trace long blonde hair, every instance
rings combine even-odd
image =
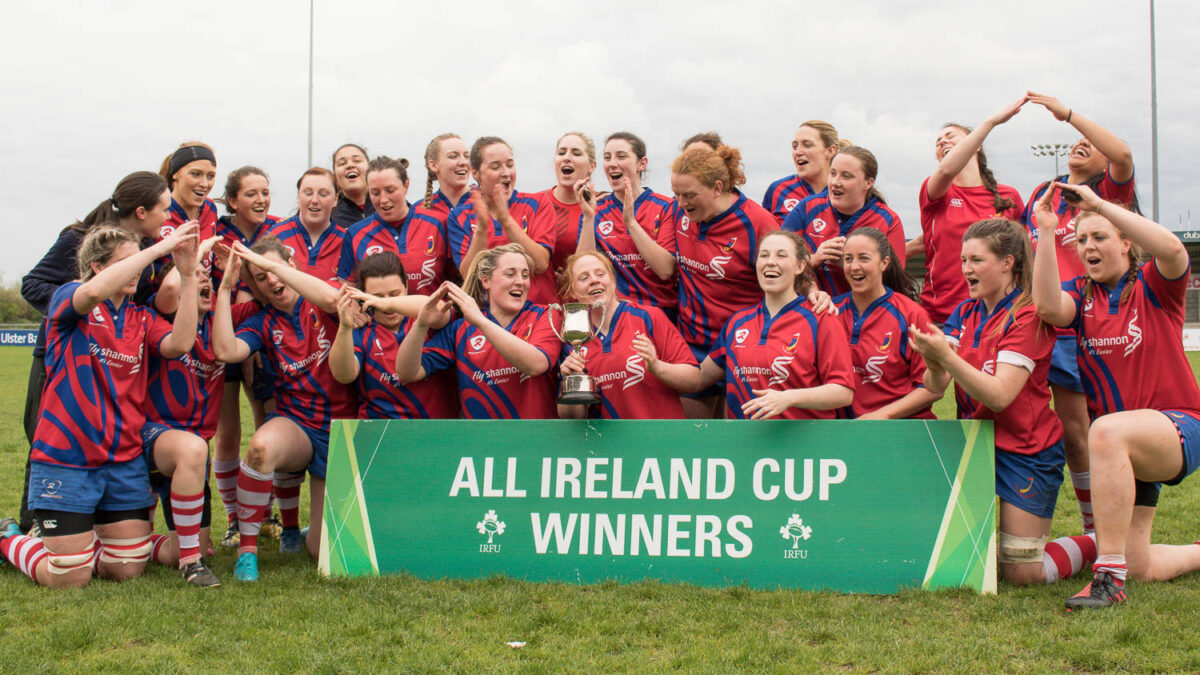
[[[488,249],[477,255],[472,262],[466,274],[462,288],[480,304],[487,302],[487,294],[482,283],[483,278],[491,278],[496,271],[498,259],[506,253],[516,253],[522,255],[526,260],[532,276],[533,261],[520,244],[510,243]]]

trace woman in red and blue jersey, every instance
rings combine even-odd
[[[1028,98],[1024,96],[972,129],[959,124],[949,123],[943,126],[935,142],[935,152],[939,167],[923,183],[919,196],[922,234],[907,243],[906,258],[924,250],[926,274],[920,297],[921,304],[934,322],[942,324],[954,309],[970,295],[960,269],[960,254],[964,233],[971,224],[989,218],[1019,219],[1022,209],[1021,195],[1013,188],[998,184],[988,165],[981,145],[991,131],[1017,114]]]
[[[810,120],[800,125],[794,135],[791,145],[791,152],[795,173],[770,183],[761,204],[782,223],[790,212],[805,198],[824,191],[828,183],[831,161],[843,143],[833,125],[819,120]]]
[[[528,293],[530,302],[544,304],[555,302],[557,290],[552,262],[558,234],[554,208],[544,193],[521,193],[516,190],[516,169],[511,148],[504,140],[497,137],[480,137],[471,147],[470,160],[473,176],[479,185],[468,202],[460,204],[451,213],[447,222],[447,236],[452,257],[464,279],[475,257],[487,249],[510,243],[519,244],[531,260],[531,281]]]
[[[457,134],[445,133],[434,137],[426,147],[424,158],[427,176],[425,194],[421,203],[440,223],[444,232],[450,211],[467,200],[471,179],[469,149],[465,143]],[[434,190],[435,181],[438,185],[438,190]],[[451,270],[457,276],[457,270]]]
[[[961,267],[971,298],[960,304],[943,325],[944,335],[913,325],[908,328],[911,342],[926,360],[925,386],[940,395],[953,376],[959,419],[994,419],[995,447],[995,489],[1000,502],[996,547],[1001,575],[1013,584],[1043,583],[1048,579],[1045,546],[1063,474],[1064,459],[1061,424],[1049,407],[1050,396],[1047,381],[1049,358],[1054,342],[1054,330],[1040,320],[1031,300],[1032,250],[1024,228],[1014,221],[999,218],[980,221],[969,228],[963,238]]]
[[[842,266],[850,292],[835,299],[849,342],[856,381],[852,410],[854,418],[875,420],[912,418],[935,419],[930,407],[941,397],[924,386],[925,363],[923,359],[908,343],[908,326],[913,325],[931,331],[929,318],[916,302],[916,285],[897,262],[890,242],[882,231],[868,227],[855,230],[848,235],[844,246]]]
[[[556,363],[561,344],[554,332],[548,310],[527,299],[532,282],[530,258],[519,244],[507,244],[477,253],[462,288],[447,281],[429,299],[406,334],[396,357],[396,375],[402,383],[411,385],[438,371],[456,368],[462,416],[467,419],[545,419],[557,417],[555,381],[549,371]],[[463,315],[431,337],[429,329],[439,321],[452,302]],[[376,312],[388,306],[375,303]]]
[[[813,273],[820,288],[833,296],[849,291],[841,266],[844,243],[848,234],[860,228],[871,227],[884,232],[897,255],[900,269],[904,266],[904,231],[899,216],[887,206],[882,194],[874,187],[878,170],[877,160],[871,152],[861,147],[849,146],[838,151],[832,161],[826,192],[804,199],[784,220],[783,229],[800,233],[813,254],[811,260]]]
[[[663,249],[674,254],[669,257],[654,256],[646,260],[662,279],[679,270],[679,330],[699,361],[708,355],[727,320],[736,312],[761,300],[762,292],[755,275],[754,257],[762,235],[778,228],[777,220],[758,204],[746,198],[738,188],[745,180],[739,150],[725,145],[712,151],[701,140],[689,146],[672,164],[671,184],[677,203]],[[683,404],[688,418],[707,418],[719,414],[720,391],[710,389],[685,398]]]
[[[405,270],[401,259],[390,250],[368,255],[356,265],[354,273],[365,294],[356,294],[351,286],[344,287],[338,298],[339,327],[329,355],[330,369],[335,379],[347,385],[357,385],[359,396],[358,418],[363,419],[430,419],[459,417],[455,377],[430,378],[408,385],[402,384],[395,374],[396,357],[400,344],[414,321],[399,312],[384,310],[376,300],[407,297]],[[356,317],[360,300],[373,311],[373,321],[362,326]]]
[[[331,215],[336,199],[335,176],[325,168],[313,167],[303,173],[297,184],[299,210],[297,215],[271,226],[268,233],[277,239],[294,256],[296,269],[332,284],[338,284],[338,267],[347,230],[331,221]]]
[[[265,421],[265,401],[272,397],[270,375],[259,366],[251,368],[248,363],[224,369],[224,387],[221,397],[220,416],[212,443],[214,472],[229,524],[221,544],[231,546],[236,543],[237,527],[236,483],[240,462],[241,425],[240,396],[243,382],[247,381],[246,391],[256,429]],[[227,175],[223,199],[227,213],[218,220],[215,231],[226,248],[237,242],[250,247],[277,222],[278,218],[270,215],[271,195],[268,176],[261,168],[245,165]],[[234,306],[254,300],[248,286],[238,283]],[[219,255],[214,260],[212,284],[219,287],[225,263]],[[249,380],[243,376],[245,371],[250,371]]]
[[[645,144],[640,138],[630,132],[615,132],[606,140],[603,153],[604,169],[613,192],[599,199],[580,200],[584,214],[579,233],[578,251],[582,252],[599,250],[613,263],[618,295],[640,305],[657,307],[675,321],[678,308],[678,283],[673,273],[661,278],[647,260],[656,257],[668,263],[674,254],[663,245],[671,246],[672,200],[644,186],[642,180],[648,164]],[[592,190],[586,180],[576,186],[577,193],[585,186]]]
[[[554,207],[557,235],[550,267],[557,272],[563,269],[567,258],[576,252],[582,219],[582,196],[577,186],[582,182],[589,182],[597,164],[595,143],[589,136],[579,131],[571,131],[560,137],[555,146],[554,169],[556,185],[542,193]]]
[[[1052,97],[1028,92],[1029,102],[1044,106],[1057,120],[1070,124],[1083,135],[1071,148],[1067,161],[1068,172],[1038,186],[1030,196],[1022,217],[1036,249],[1040,241],[1033,211],[1035,203],[1049,193],[1051,209],[1059,217],[1053,240],[1061,282],[1087,275],[1076,246],[1076,219],[1080,214],[1079,209],[1063,198],[1061,192],[1050,189],[1051,181],[1088,185],[1102,199],[1137,210],[1133,162],[1130,147],[1107,129]],[[1090,420],[1083,382],[1078,364],[1076,337],[1071,328],[1059,328],[1049,375],[1055,410],[1064,426],[1064,442],[1070,474],[1080,508],[1085,533],[1093,531],[1087,439]]]
[[[836,315],[815,311],[807,295],[813,282],[810,272],[808,249],[797,234],[782,230],[767,232],[760,242],[755,263],[756,276],[765,298],[759,303],[733,314],[720,332],[712,351],[700,366],[704,387],[724,380],[726,418],[732,419],[833,419],[852,402],[855,384],[846,333]]]
[[[217,205],[207,197],[215,184],[216,172],[216,162],[213,149],[204,143],[188,142],[183,144],[173,153],[165,158],[158,174],[166,181],[171,192],[171,202],[166,221],[161,226],[158,238],[164,237],[186,222],[195,221],[200,225],[197,231],[199,240],[203,241],[213,236],[218,218]],[[169,270],[169,261],[166,257],[156,262],[153,270],[154,284],[157,289]],[[206,268],[211,267],[211,257],[203,262]],[[167,294],[173,299],[173,290]]]
[[[1127,573],[1141,580],[1166,580],[1200,569],[1200,545],[1167,546],[1150,544],[1160,484],[1177,485],[1200,464],[1200,394],[1180,339],[1190,267],[1188,252],[1177,236],[1162,226],[1101,198],[1088,187],[1055,182],[1052,189],[1071,193],[1081,213],[1075,223],[1076,247],[1087,274],[1061,284],[1056,255],[1048,249],[1038,250],[1034,299],[1040,314],[1053,325],[1075,328],[1079,349],[1080,368],[1093,419],[1088,436],[1098,553],[1091,584],[1066,602],[1069,609],[1107,606],[1126,600],[1125,580]],[[1034,206],[1040,240],[1047,241],[1061,224],[1048,192]],[[1152,259],[1140,264],[1135,246],[1144,249]]]
[[[306,547],[315,557],[319,540],[330,420],[356,417],[355,391],[334,379],[325,362],[337,329],[336,308],[337,290],[323,280],[297,270],[288,249],[274,236],[264,235],[249,249],[237,242],[216,300],[212,342],[216,358],[228,364],[240,363],[261,349],[276,374],[275,409],[252,438],[241,466],[237,489],[240,538],[235,578],[242,581],[257,581],[257,539],[275,477],[286,474],[287,480],[276,482],[284,530],[279,544],[282,552],[299,552],[301,546],[298,525],[298,499],[292,503],[292,489],[297,495],[304,470],[311,474],[310,523]],[[234,330],[229,299],[243,260],[247,263],[248,281],[264,307]]]
[[[372,215],[349,228],[345,236],[338,264],[337,276],[343,279],[352,279],[356,264],[370,255],[385,251],[398,255],[408,275],[406,282],[409,293],[432,294],[446,278],[448,266],[448,254],[443,223],[433,211],[422,204],[410,205],[406,199],[409,184],[407,160],[380,156],[369,161],[367,172],[368,194],[375,208]]]
[[[676,327],[659,308],[618,300],[614,266],[601,252],[577,252],[569,258],[560,285],[562,297],[594,306],[589,314],[596,336],[576,350],[563,347],[562,375],[587,373],[594,378],[601,401],[594,412],[601,419],[682,419],[684,415],[678,392],[690,392],[699,389],[700,377],[697,362]],[[590,412],[584,405],[560,405],[557,412],[561,418],[582,418]]]
[[[150,552],[149,507],[154,503],[139,433],[145,420],[144,405],[147,394],[145,360],[148,354],[174,358],[189,350],[196,337],[196,223],[186,223],[153,245],[139,252],[137,235],[119,227],[101,225],[88,232],[77,253],[80,281],[68,282],[55,291],[49,303],[46,363],[47,379],[32,448],[29,505],[42,532],[42,539],[6,532],[0,535],[0,555],[41,585],[53,587],[83,587],[94,574],[119,581],[141,575]],[[141,271],[155,260],[171,254],[184,279],[181,283],[180,311],[171,325],[149,309],[131,302]]]
[[[336,204],[331,213],[332,223],[345,229],[373,214],[373,205],[367,195],[366,174],[369,155],[364,147],[353,143],[346,143],[336,149],[332,156],[332,174],[335,182]]]

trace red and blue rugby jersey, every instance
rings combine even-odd
[[[448,255],[445,234],[439,221],[432,212],[418,203],[410,208],[404,221],[396,224],[388,223],[377,213],[352,226],[347,232],[343,243],[336,276],[351,280],[356,264],[367,256],[388,250],[398,255],[405,269],[407,293],[428,295],[434,292],[447,277]]]
[[[197,217],[199,241],[203,241],[213,236],[218,219],[218,215],[215,203],[205,198]],[[189,220],[183,208],[172,197],[166,220],[160,227],[159,234],[155,241],[160,241],[171,234],[181,225]],[[169,254],[155,261],[152,265],[151,282],[154,290],[160,286],[165,275],[169,270],[171,258]],[[206,270],[212,270],[212,253],[202,261]]]
[[[555,369],[561,344],[549,322],[556,318],[545,308],[527,301],[523,309],[505,329],[536,347],[545,355],[550,366],[546,374],[531,378],[524,375],[498,352],[478,329],[462,319],[457,319],[429,339],[422,353],[422,366],[428,375],[456,366],[462,415],[465,419],[557,419]],[[485,310],[488,319],[496,320]]]
[[[732,419],[746,419],[741,405],[755,398],[754,389],[788,390],[809,388],[832,383],[855,389],[855,379],[845,331],[839,318],[826,313],[814,314],[807,299],[801,296],[789,303],[774,317],[770,317],[764,301],[734,314],[724,326],[709,357],[725,371],[726,395],[726,417]],[[840,416],[837,410],[816,410],[789,408],[777,419],[834,419]]]
[[[850,351],[856,382],[852,411],[856,417],[877,410],[902,398],[916,388],[924,388],[925,363],[922,356],[908,345],[908,326],[915,325],[923,331],[933,330],[929,318],[916,302],[887,288],[884,295],[874,301],[860,314],[850,293],[836,299],[843,326],[849,338]],[[910,416],[914,418],[935,419],[930,406]]]
[[[216,360],[212,347],[212,315],[209,311],[198,325],[197,340],[190,352],[174,359],[165,359],[159,356],[148,359],[148,392],[145,404],[146,419],[171,428],[191,432],[208,441],[215,435],[223,393],[225,378],[225,364]],[[233,325],[237,326],[260,310],[257,302],[246,302],[231,306]]]
[[[760,301],[764,295],[758,284],[754,261],[756,257],[760,238],[765,234],[778,228],[779,224],[770,213],[738,192],[735,200],[729,209],[706,222],[692,223],[680,207],[673,208],[672,222],[665,239],[667,250],[675,252],[680,280],[678,325],[685,341],[704,352],[709,351],[723,325],[735,312]]]
[[[676,328],[658,308],[618,302],[608,333],[588,341],[579,348],[586,361],[587,373],[593,377],[601,397],[598,411],[601,419],[681,419],[685,417],[678,393],[649,372],[642,356],[633,349],[633,340],[639,335],[646,335],[654,344],[658,359],[664,363],[698,365],[690,349]],[[564,359],[571,349],[564,344],[561,354]]]
[[[623,214],[624,205],[615,195],[609,194],[599,200],[594,224],[597,249],[608,256],[614,265],[616,288],[620,296],[640,305],[655,306],[665,310],[675,310],[678,306],[678,281],[674,278],[664,281],[659,278],[644,260],[625,224]],[[649,236],[674,255],[674,237],[669,233],[675,222],[671,216],[672,201],[646,187],[634,202],[635,218]]]
[[[553,206],[543,193],[534,194],[520,193],[514,190],[508,202],[510,214],[532,240],[549,251],[553,262],[558,233]],[[467,200],[452,210],[447,221],[447,235],[452,258],[456,266],[460,265],[469,248],[476,225],[476,216],[473,203]],[[543,304],[558,302],[554,268],[551,264],[544,273],[532,277],[528,297],[532,303]],[[504,235],[502,225],[493,217],[488,234],[487,249],[512,242]]]
[[[151,310],[127,300],[118,308],[106,299],[84,317],[75,311],[71,298],[81,282],[69,282],[56,289],[48,306],[47,350],[45,357],[47,377],[30,457],[32,461],[77,468],[92,469],[111,463],[128,462],[142,453],[141,429],[145,422],[144,405],[147,389],[146,354],[157,354],[162,340],[171,332],[171,325]]]
[[[554,209],[555,219],[556,238],[550,267],[555,270],[563,269],[567,258],[576,251],[582,218],[581,206],[578,202],[574,204],[566,204],[554,197],[554,187],[538,194],[544,195]]]
[[[330,224],[313,243],[308,231],[295,215],[293,217],[275,224],[268,230],[268,234],[275,236],[292,253],[297,269],[334,285],[338,285],[338,267],[347,230],[337,225]]]
[[[855,214],[843,215],[830,205],[827,191],[807,198],[792,210],[785,220],[783,228],[797,232],[803,237],[811,252],[815,252],[822,243],[836,237],[845,237],[855,230],[865,227],[875,228],[886,235],[895,255],[894,263],[903,268],[905,263],[905,243],[903,227],[900,218],[885,204],[872,197]],[[831,295],[836,296],[849,291],[849,285],[845,278],[841,261],[824,263],[814,268],[814,275],[820,288]]]
[[[1079,276],[1086,276],[1085,267],[1079,255],[1076,243],[1075,219],[1080,211],[1061,198],[1062,191],[1058,190],[1051,198],[1051,207],[1058,217],[1058,225],[1055,229],[1055,249],[1061,281],[1067,281]],[[1128,207],[1134,195],[1135,183],[1133,176],[1124,183],[1116,183],[1106,169],[1103,177],[1097,186],[1096,193],[1103,199]],[[1035,248],[1039,244],[1037,224],[1033,212],[1037,202],[1050,187],[1048,181],[1035,189],[1024,209],[1021,219],[1028,229]],[[1065,183],[1067,177],[1063,177],[1058,181]]]
[[[1123,410],[1149,409],[1161,410],[1174,409],[1200,414],[1200,394],[1182,346],[1181,337],[1184,318],[1184,300],[1191,268],[1177,279],[1165,279],[1153,259],[1141,266],[1136,280],[1130,283],[1125,276],[1112,290],[1096,282],[1089,297],[1084,297],[1085,277],[1078,277],[1062,285],[1076,303],[1076,315],[1073,327],[1077,332],[1080,372],[1093,417]],[[1119,299],[1129,283],[1133,284],[1130,297],[1121,304]]]
[[[224,216],[218,219],[214,229],[214,234],[221,237],[221,243],[231,247],[236,241],[250,248],[263,234],[267,233],[272,226],[280,220],[276,216],[267,215],[262,224],[258,226],[252,236],[248,239],[243,233],[233,222],[231,216]],[[219,265],[214,264],[211,270],[212,282],[214,289],[219,287],[224,271]],[[237,289],[249,292],[249,287],[239,281]]]
[[[299,424],[318,430],[328,429],[331,419],[354,419],[357,413],[357,402],[353,385],[344,385],[333,378],[327,359],[338,324],[338,317],[327,314],[301,297],[290,314],[268,305],[241,324],[235,335],[247,344],[252,352],[262,350],[274,371],[277,379],[275,395],[278,411]]]
[[[962,239],[970,225],[981,220],[1000,217],[1018,221],[1023,207],[1020,195],[1013,187],[998,184],[998,193],[1013,202],[1013,206],[998,214],[995,208],[993,195],[983,186],[963,187],[952,184],[943,196],[935,200],[929,198],[927,191],[928,177],[920,188],[919,199],[926,271],[920,302],[933,321],[943,323],[954,309],[970,295],[961,271],[961,257]]]
[[[1010,313],[1013,303],[1020,294],[1020,289],[1016,289],[1006,297],[988,314],[983,301],[971,299],[960,304],[944,324],[943,329],[949,341],[958,347],[957,353],[971,366],[989,375],[995,376],[998,364],[1008,364],[1024,368],[1031,373],[1019,394],[1003,411],[997,412],[974,400],[956,383],[956,401],[959,419],[993,419],[996,449],[1016,454],[1037,454],[1062,438],[1062,426],[1057,416],[1050,408],[1050,393],[1047,379],[1055,337],[1054,329],[1040,320],[1032,303]]]
[[[769,211],[782,223],[790,212],[802,201],[817,192],[809,184],[797,175],[793,174],[772,182],[767,189],[762,201],[762,206]]]
[[[396,357],[399,347],[413,320],[405,317],[396,333],[375,322],[353,330],[354,351],[360,370],[357,384],[359,395],[358,417],[362,419],[441,419],[458,417],[458,402],[454,378],[437,375],[406,385],[400,382],[395,374]]]
[[[436,219],[442,227],[444,232],[450,212],[457,206],[469,201],[470,192],[468,191],[461,196],[457,204],[451,203],[450,198],[439,189],[432,194],[427,213]],[[423,207],[424,203],[422,199],[417,202]]]

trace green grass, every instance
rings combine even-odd
[[[426,671],[686,670],[691,671],[995,671],[1200,670],[1200,652],[1195,635],[1200,575],[1168,583],[1131,585],[1131,603],[1115,611],[1066,615],[1060,603],[1084,583],[1073,579],[1048,587],[1016,588],[1001,584],[999,596],[978,596],[968,592],[906,592],[896,596],[860,596],[790,591],[758,591],[740,587],[717,589],[650,582],[585,586],[523,582],[507,578],[430,582],[407,577],[325,580],[307,557],[262,553],[262,580],[255,586],[232,582],[233,552],[220,550],[212,562],[226,586],[206,592],[185,587],[174,571],[153,565],[144,577],[124,584],[97,581],[79,592],[39,589],[11,567],[0,568],[0,668],[9,671],[51,670]],[[0,402],[9,413],[0,424],[0,514],[16,511],[26,443],[19,422],[30,355],[28,348],[0,348]],[[1195,514],[1200,511],[1200,479],[1163,491],[1156,540],[1181,544],[1196,539]],[[1079,516],[1073,499],[1065,488],[1055,518],[1055,535],[1077,532]],[[952,416],[952,403],[944,400],[935,411]],[[524,649],[508,649],[510,639],[528,642]]]

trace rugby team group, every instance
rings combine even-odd
[[[0,555],[42,586],[79,588],[94,576],[120,580],[140,575],[149,561],[178,567],[185,581],[204,588],[221,584],[211,567],[209,474],[213,472],[230,527],[217,544],[239,547],[232,575],[244,583],[258,580],[258,542],[264,522],[279,518],[280,551],[318,553],[330,420],[342,418],[526,418],[933,419],[932,407],[953,380],[959,418],[994,420],[999,570],[1011,584],[1051,583],[1091,566],[1093,581],[1066,602],[1068,609],[1108,606],[1126,600],[1125,578],[1167,580],[1200,567],[1200,546],[1150,543],[1160,485],[1178,483],[1196,467],[1200,436],[1200,394],[1180,343],[1190,258],[1177,236],[1138,214],[1131,150],[1116,134],[1052,97],[1030,92],[975,127],[947,123],[935,136],[936,167],[919,188],[921,236],[906,242],[900,220],[876,188],[877,158],[823,121],[804,122],[791,139],[792,173],[771,184],[760,204],[745,196],[741,154],[711,131],[686,139],[670,165],[670,197],[642,184],[649,162],[645,143],[632,132],[611,133],[600,149],[582,132],[568,132],[556,141],[553,188],[521,193],[511,147],[500,137],[437,136],[425,147],[425,192],[410,203],[409,163],[346,143],[332,154],[332,169],[312,167],[299,176],[296,215],[275,219],[267,173],[250,165],[228,172],[219,212],[210,194],[217,177],[216,154],[205,143],[183,143],[156,172],[133,172],[85,218],[67,227],[22,284],[24,296],[46,315],[30,375],[25,427],[31,444],[21,518],[0,522]],[[994,177],[982,148],[988,135],[1025,108],[1038,108],[1078,132],[1065,173],[1034,187],[1028,199]],[[1048,541],[1065,465],[1080,506],[1083,534]],[[566,302],[582,303],[595,338],[569,346],[558,337]],[[587,373],[601,398],[593,405],[557,402],[560,381]],[[241,449],[241,397],[254,409],[255,432]],[[906,257],[923,252],[927,274],[919,286],[905,272]],[[309,527],[300,529],[299,494],[307,473],[311,489]],[[169,534],[151,533],[159,501]],[[590,182],[599,162],[608,190]]]

